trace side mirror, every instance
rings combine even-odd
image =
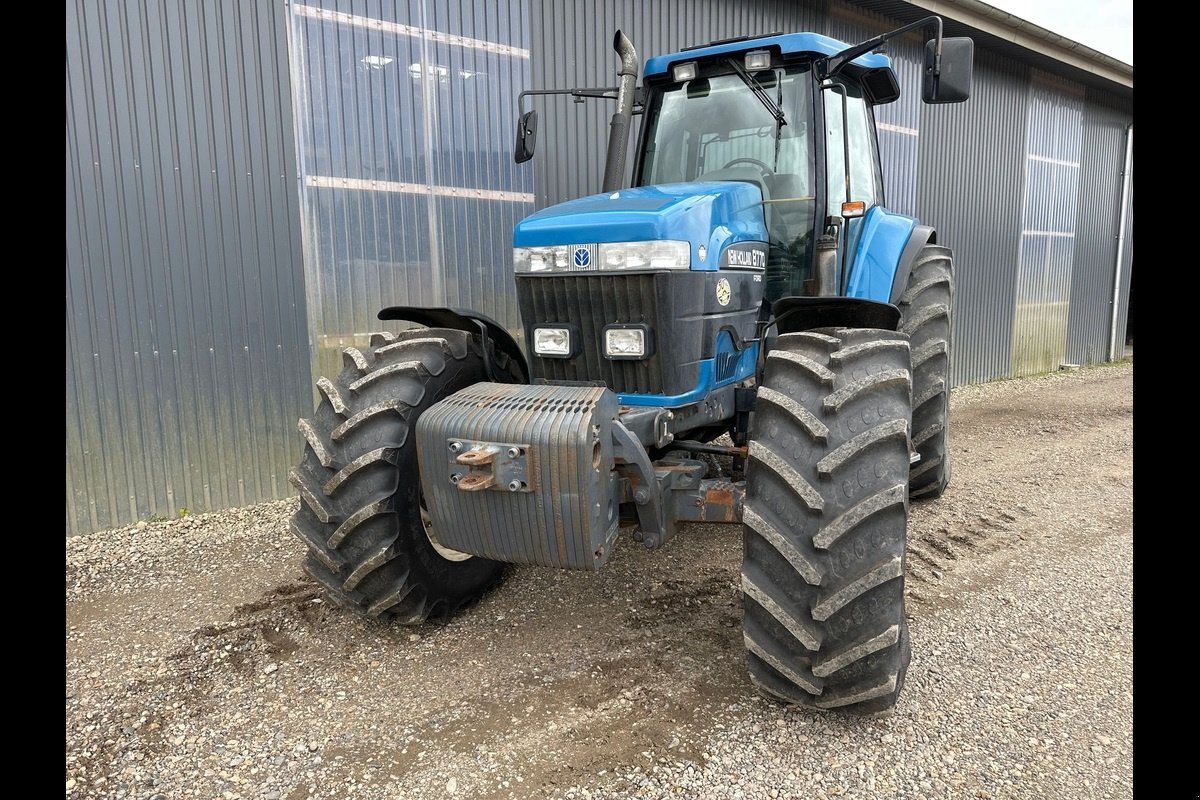
[[[939,75],[933,75],[937,42],[929,39],[925,46],[925,68],[922,89],[923,102],[931,104],[958,103],[969,99],[972,84],[973,62],[973,40],[968,37],[949,37],[942,39],[942,55]]]
[[[524,163],[533,157],[536,144],[537,122],[537,110],[531,110],[521,115],[518,121],[514,157],[515,163]]]

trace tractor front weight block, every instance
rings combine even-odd
[[[613,427],[618,408],[616,396],[605,388],[506,384],[481,381],[434,404],[419,419],[416,427],[418,455],[425,502],[438,540],[448,548],[496,560],[586,570],[599,569],[609,557],[618,531],[620,482],[613,469],[614,453]]]
[[[675,452],[653,464],[645,446],[622,422],[615,393],[602,387],[510,384],[480,382],[445,398],[423,413],[415,426],[423,496],[438,542],[449,549],[500,561],[588,570],[599,570],[611,555],[618,533],[623,503],[635,510],[639,531],[634,537],[650,548],[660,547],[673,535],[677,521],[740,522],[743,488],[725,480],[705,480],[706,463],[687,458],[687,452]]]

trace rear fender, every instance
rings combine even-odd
[[[900,264],[917,222],[914,218],[891,212],[880,206],[874,206],[860,222],[860,229],[843,294],[848,297],[885,302],[893,301],[891,293],[896,280],[907,282],[907,268]]]
[[[936,232],[931,226],[915,225],[906,245],[901,253],[893,279],[889,300],[893,304],[898,303],[908,284],[908,279],[916,259],[923,248],[928,244],[937,244]]]

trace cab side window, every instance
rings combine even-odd
[[[859,87],[835,77],[833,81],[844,88],[846,93],[846,121],[848,125],[850,200],[866,202],[867,209],[883,200],[874,139],[872,135],[870,111]],[[842,203],[847,200],[845,181],[847,175],[843,132],[842,94],[837,90],[822,90],[825,107],[827,134],[826,144],[828,185],[828,214],[840,216]]]

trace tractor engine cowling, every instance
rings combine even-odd
[[[516,283],[533,378],[557,382],[604,382],[626,405],[680,405],[702,399],[710,390],[753,375],[756,352],[756,325],[762,301],[768,248],[760,189],[748,182],[726,181],[670,184],[590,196],[544,209],[519,223],[513,236]]]

